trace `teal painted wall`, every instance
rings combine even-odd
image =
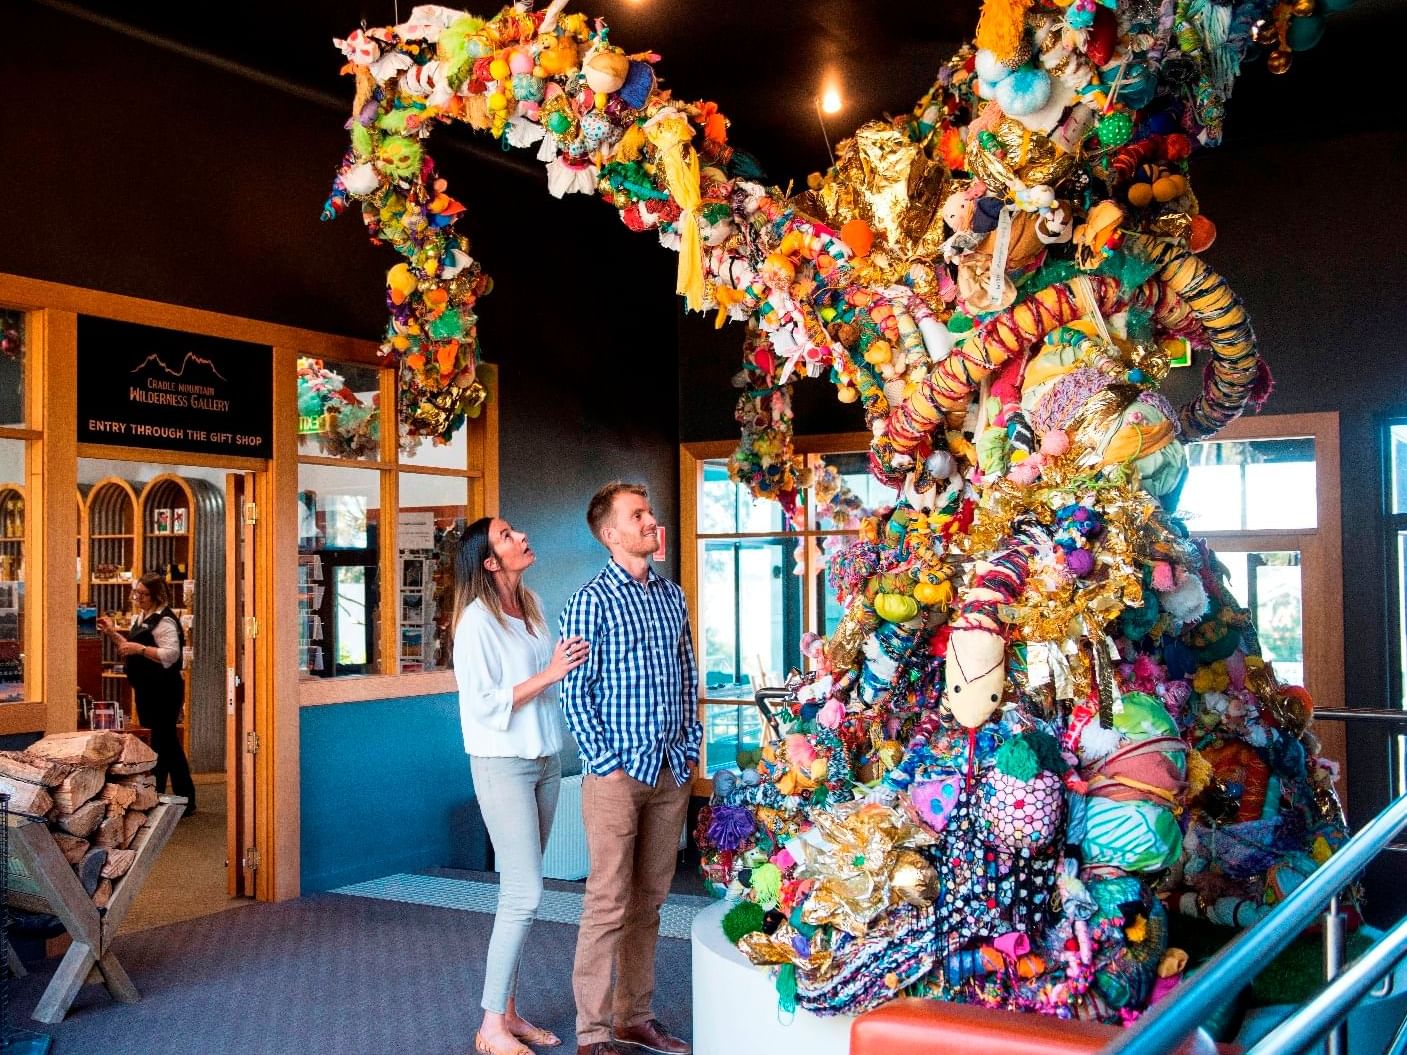
[[[301,886],[305,894],[394,873],[447,865],[452,858],[451,825],[453,810],[474,796],[461,733],[456,695],[440,695],[308,707],[301,709]]]

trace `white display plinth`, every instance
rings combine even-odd
[[[793,1016],[779,1011],[773,979],[766,970],[752,965],[725,937],[720,924],[730,905],[721,902],[696,914],[692,927],[693,1055],[737,1055],[741,1052],[791,1053],[795,1055],[848,1055],[851,1016],[818,1017],[799,1009]]]

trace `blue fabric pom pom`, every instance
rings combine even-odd
[[[1029,66],[1023,66],[997,85],[995,92],[996,101],[1006,113],[1015,116],[1030,114],[1042,108],[1049,100],[1051,92],[1051,79],[1044,70]]]

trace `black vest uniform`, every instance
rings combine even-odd
[[[124,669],[135,694],[138,720],[151,731],[151,746],[158,756],[154,774],[158,793],[164,793],[169,775],[173,793],[188,798],[187,812],[194,811],[195,791],[187,759],[177,728],[184,701],[184,684],[182,673],[185,639],[180,622],[169,607],[165,607],[136,626],[127,638],[130,642],[156,648],[154,629],[162,619],[172,619],[177,631],[178,651],[176,660],[169,668],[139,653],[125,658]]]
[[[160,662],[139,654],[126,657],[124,667],[126,675],[135,692],[139,719],[149,729],[162,722],[178,720],[184,699],[184,683],[182,675],[184,650],[184,634],[179,620],[170,608],[166,607],[154,613],[145,621],[137,625],[128,637],[129,641],[145,646],[156,647],[154,629],[162,619],[169,618],[176,628],[178,639],[178,651],[176,661],[169,667],[164,667]]]

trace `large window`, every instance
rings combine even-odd
[[[1179,513],[1194,535],[1216,538],[1217,555],[1229,572],[1231,593],[1253,614],[1263,655],[1273,662],[1282,681],[1305,684],[1304,588],[1302,539],[1284,532],[1315,533],[1318,525],[1316,444],[1314,436],[1267,439],[1228,440],[1217,439],[1189,445],[1189,475],[1179,503]],[[1275,535],[1250,542],[1251,536],[1266,532]]]
[[[842,614],[827,580],[826,566],[830,553],[858,532],[860,510],[894,503],[895,492],[880,485],[869,473],[861,434],[807,453],[813,484],[805,492],[796,524],[788,524],[778,503],[757,500],[728,477],[727,460],[732,444],[686,444],[682,457],[684,487],[693,504],[685,503],[683,577],[693,602],[700,675],[701,715],[704,726],[704,753],[701,770],[706,775],[744,760],[760,746],[763,728],[752,698],[759,687],[781,685],[790,671],[803,667],[800,645],[803,632],[829,633]]]
[[[1386,484],[1386,513],[1388,565],[1390,578],[1389,600],[1394,661],[1391,674],[1393,698],[1400,707],[1407,708],[1407,417],[1385,422],[1384,433]]]
[[[394,403],[395,373],[377,365],[298,359],[299,509],[299,673],[305,680],[360,675],[434,672],[450,667],[451,550],[466,522],[483,513],[489,445],[484,422],[472,418],[448,444],[417,443],[397,434],[393,415],[381,411]]]
[[[1336,413],[1242,417],[1213,439],[1188,445],[1189,474],[1177,509],[1193,536],[1205,537],[1228,572],[1231,592],[1252,613],[1262,654],[1273,663],[1280,681],[1306,686],[1320,708],[1339,708],[1344,704],[1341,544],[1338,427]],[[1346,752],[1342,723],[1324,722],[1317,727],[1327,756],[1345,766]],[[1340,795],[1347,786],[1341,768]]]

